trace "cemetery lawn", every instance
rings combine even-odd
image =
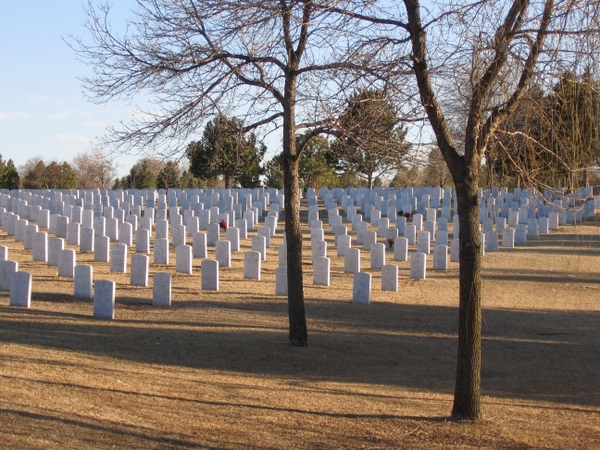
[[[220,292],[200,291],[200,260],[193,259],[193,275],[173,274],[173,307],[164,310],[152,307],[152,274],[168,268],[151,264],[149,288],[129,287],[129,274],[109,273],[109,263],[93,263],[93,253],[77,253],[77,264],[93,264],[95,280],[109,279],[118,282],[115,321],[92,319],[92,301],[73,298],[73,280],[57,277],[57,268],[32,262],[32,253],[1,232],[0,245],[9,246],[9,258],[18,261],[20,270],[33,273],[32,308],[10,308],[8,293],[0,293],[0,448],[15,449],[173,449],[178,448],[275,449],[600,449],[600,229],[595,219],[578,226],[562,226],[560,230],[529,240],[526,245],[487,254],[483,259],[484,299],[482,390],[484,419],[476,423],[458,423],[448,420],[452,405],[457,341],[458,265],[450,262],[447,272],[433,272],[429,255],[426,281],[410,281],[408,262],[395,262],[399,267],[399,293],[381,292],[381,271],[369,270],[368,252],[361,251],[363,270],[373,274],[372,305],[352,305],[352,279],[335,253],[332,236],[325,224],[331,262],[331,287],[313,286],[308,237],[304,243],[306,309],[309,331],[309,347],[298,348],[287,345],[287,300],[274,295],[278,245],[282,241],[281,224],[263,265],[261,281],[243,280],[243,252],[250,250],[250,239],[242,241],[242,251],[233,253],[231,269],[221,269]],[[174,272],[175,255],[172,250],[170,271]]]

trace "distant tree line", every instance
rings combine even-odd
[[[4,162],[0,156],[0,189],[65,189],[112,188],[135,189],[157,188],[236,187],[254,188],[260,186],[283,188],[282,153],[264,161],[267,149],[254,133],[245,131],[243,121],[219,115],[207,124],[201,138],[188,144],[183,162],[142,157],[124,177],[116,177],[117,168],[113,159],[99,150],[77,155],[71,163],[55,161],[46,162],[40,156],[29,159],[18,172],[12,160]],[[534,85],[527,93],[528,101],[522,103],[515,114],[497,131],[481,169],[482,180],[489,186],[529,186],[533,183],[549,186],[577,187],[600,181],[595,174],[600,162],[600,82],[587,71],[582,76],[569,72],[563,74],[549,93]],[[388,185],[394,187],[417,186],[453,186],[452,178],[439,149],[433,146],[424,153],[416,152],[406,140],[407,129],[401,125],[397,112],[382,90],[364,89],[353,94],[327,137],[306,132],[296,136],[296,145],[304,148],[299,161],[300,188],[306,188]]]

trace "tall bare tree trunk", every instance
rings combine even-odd
[[[307,329],[304,304],[302,262],[302,239],[299,214],[300,204],[298,166],[300,161],[296,158],[284,158],[283,170],[284,174],[285,210],[286,217],[285,224],[287,247],[288,308],[289,320],[289,341],[291,345],[302,346],[307,346]]]
[[[307,330],[305,314],[303,287],[302,254],[302,239],[300,223],[299,163],[299,155],[296,147],[294,102],[295,96],[295,79],[290,76],[286,83],[283,126],[283,168],[286,217],[285,224],[287,247],[288,312],[289,316],[289,343],[296,346],[307,346]]]
[[[481,348],[481,242],[479,226],[479,215],[478,178],[477,173],[463,181],[456,183],[458,205],[460,252],[459,287],[459,317],[457,371],[454,401],[452,416],[458,419],[477,419],[481,417],[480,393]]]

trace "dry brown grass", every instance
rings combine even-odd
[[[222,269],[220,292],[200,291],[200,260],[194,260],[194,275],[173,275],[173,308],[159,309],[151,307],[151,288],[130,288],[129,275],[109,274],[107,264],[94,264],[94,278],[118,282],[115,321],[94,320],[91,302],[72,298],[73,282],[57,277],[57,270],[32,261],[31,253],[1,232],[0,245],[8,245],[10,258],[19,261],[21,270],[33,272],[32,309],[9,308],[7,292],[0,294],[0,380],[0,447],[25,449],[118,448],[147,449],[186,448],[324,449],[335,448],[388,449],[523,449],[600,449],[600,272],[600,240],[598,224],[590,222],[583,226],[567,226],[518,248],[484,256],[484,312],[482,384],[484,420],[477,423],[457,423],[447,420],[451,409],[455,367],[458,289],[456,263],[446,272],[428,271],[427,281],[408,281],[408,263],[400,262],[400,292],[380,292],[380,274],[373,273],[372,305],[351,305],[352,277],[343,273],[343,261],[336,256],[329,236],[332,271],[331,287],[313,287],[308,245],[305,241],[305,290],[309,332],[309,348],[287,346],[287,299],[274,296],[274,271],[281,234],[274,238],[260,282],[243,280],[243,251],[249,249],[249,240],[233,258],[233,268]],[[78,263],[90,263],[92,254],[78,254]],[[363,268],[368,266],[367,253],[363,252]],[[151,273],[167,269],[151,265]]]

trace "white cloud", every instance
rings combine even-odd
[[[72,141],[83,142],[87,142],[90,140],[86,137],[81,135],[73,135],[57,134],[55,135],[56,139],[63,141]]]
[[[45,95],[35,95],[31,94],[27,96],[27,101],[30,103],[42,103],[47,102],[51,100],[51,98]]]
[[[67,119],[73,117],[84,118],[89,118],[90,114],[86,112],[72,111],[59,111],[49,116],[50,119],[59,120]]]
[[[62,119],[66,119],[72,116],[72,113],[67,111],[60,111],[56,113],[55,113],[50,116],[51,119],[62,120]]]
[[[0,112],[0,120],[5,119],[26,118],[29,116],[27,113],[21,112]]]
[[[85,121],[84,124],[85,126],[99,128],[104,128],[108,127],[109,124],[105,122],[99,121]]]

